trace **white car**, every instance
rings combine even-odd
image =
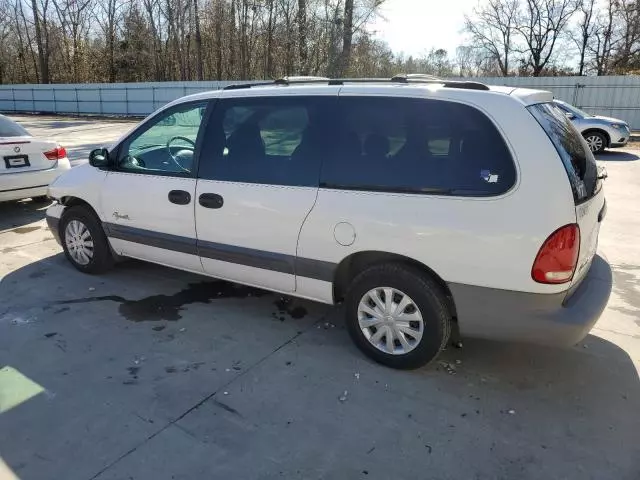
[[[70,169],[70,165],[65,149],[54,141],[39,139],[33,137],[21,126],[6,116],[0,115],[0,202],[32,198],[38,200],[46,199],[48,185],[62,173]]]
[[[567,117],[553,104],[550,92],[402,77],[382,81],[300,80],[267,85],[239,85],[179,99],[157,111],[109,149],[93,150],[89,164],[73,169],[50,185],[49,195],[58,201],[46,212],[50,228],[59,238],[69,261],[81,272],[96,273],[109,269],[118,257],[130,257],[329,304],[344,302],[348,329],[357,346],[374,360],[396,368],[416,368],[434,359],[447,344],[452,331],[465,336],[560,345],[574,344],[586,336],[606,306],[611,289],[611,272],[606,261],[596,254],[599,228],[606,210],[601,176],[592,155]]]

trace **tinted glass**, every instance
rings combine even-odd
[[[206,107],[206,104],[188,104],[160,114],[149,123],[143,130],[135,132],[127,139],[120,150],[118,166],[120,170],[138,173],[161,174],[165,173],[190,175],[192,170],[197,137]]]
[[[340,97],[339,104],[340,134],[333,144],[335,152],[326,159],[322,172],[321,185],[330,188],[352,188],[356,189],[471,196],[499,195],[514,186],[516,176],[514,164],[502,137],[488,118],[475,108],[451,102],[419,99],[368,97]]]
[[[331,134],[330,109],[335,100],[331,97],[279,97],[275,98],[258,98],[226,99],[219,101],[208,127],[203,146],[203,151],[199,174],[201,178],[240,182],[297,186],[318,186],[320,162],[327,152]]]
[[[578,132],[562,110],[552,103],[544,103],[531,106],[529,110],[545,131],[556,149],[563,163],[568,174],[574,197],[577,202],[583,201],[591,197],[598,191],[599,185],[596,162],[593,155]]]
[[[0,137],[30,136],[30,134],[21,126],[12,120],[0,114]]]

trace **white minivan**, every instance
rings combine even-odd
[[[70,262],[83,273],[104,272],[120,257],[130,257],[329,304],[344,302],[347,328],[358,347],[376,361],[397,368],[416,368],[434,359],[446,345],[453,330],[460,335],[571,346],[585,337],[605,308],[611,289],[611,271],[606,261],[597,254],[598,232],[607,208],[602,186],[604,174],[566,115],[553,104],[550,92],[400,76],[385,80],[282,80],[270,85],[237,85],[176,100],[150,116],[111,148],[92,151],[89,164],[73,169],[51,184],[48,194],[57,201],[47,212],[48,224],[58,237]]]

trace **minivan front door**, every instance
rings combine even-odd
[[[199,167],[195,210],[199,252],[205,272],[217,277],[278,291],[293,292],[296,288],[295,268],[298,237],[303,222],[313,207],[317,196],[320,164],[323,151],[330,139],[327,135],[329,109],[337,92],[332,89],[324,96],[300,96],[221,98],[217,103],[205,135]]]
[[[201,273],[202,266],[196,250],[196,237],[194,215],[194,204],[196,184],[195,171],[199,133],[207,103],[200,102],[179,105],[162,112],[145,123],[128,137],[113,153],[117,156],[115,168],[107,174],[102,190],[102,209],[106,218],[105,230],[114,249],[120,254]]]

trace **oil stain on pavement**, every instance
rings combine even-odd
[[[212,300],[226,298],[237,298],[258,297],[269,294],[265,291],[250,287],[238,285],[222,281],[192,283],[186,288],[172,295],[159,294],[136,300],[130,300],[118,295],[95,296],[55,302],[56,305],[80,304],[107,301],[119,302],[119,313],[128,320],[135,322],[168,320],[166,321],[176,321],[182,318],[181,311],[185,305],[196,303],[208,303]]]

